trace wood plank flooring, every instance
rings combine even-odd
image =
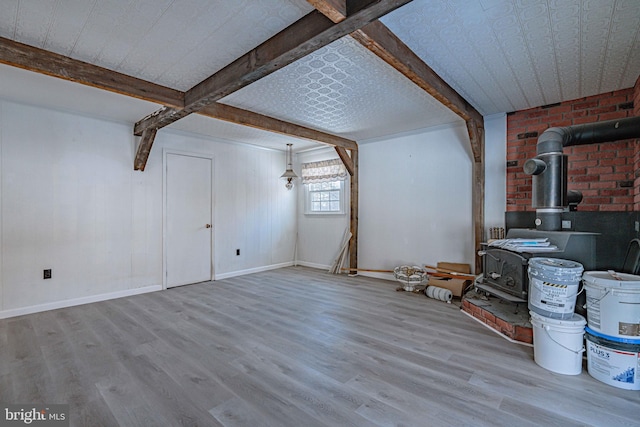
[[[0,321],[0,403],[69,403],[72,426],[463,426],[640,426],[640,391],[621,390],[596,381],[586,373],[573,377],[552,373],[534,364],[532,348],[508,342],[461,312],[457,306],[429,299],[422,295],[395,291],[396,283],[362,277],[337,276],[309,268],[293,267],[218,281],[186,286],[159,292],[13,318]]]

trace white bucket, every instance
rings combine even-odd
[[[528,309],[543,316],[558,319],[571,319],[575,310],[575,304],[583,269],[581,264],[573,261],[553,258],[530,258],[528,267],[529,287]]]
[[[572,319],[554,319],[542,316],[537,313],[530,311],[533,328],[534,360],[539,366],[556,373],[568,375],[579,375],[582,371],[582,353],[584,352],[583,339],[586,320],[580,314],[573,314]]]
[[[618,388],[633,390],[640,390],[640,339],[633,339],[613,337],[599,333],[587,326],[586,330],[587,356],[587,365],[588,373],[595,379]]]
[[[621,273],[600,271],[590,271],[583,274],[584,287],[586,291],[586,302],[588,326],[593,330],[609,336],[624,338],[640,339],[640,276]]]

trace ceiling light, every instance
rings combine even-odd
[[[293,180],[299,177],[295,173],[292,168],[292,144],[288,142],[287,147],[287,167],[285,172],[280,177],[287,180],[286,187],[290,191],[293,187]]]

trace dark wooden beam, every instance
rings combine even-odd
[[[482,121],[482,115],[438,75],[419,57],[380,21],[375,21],[353,33],[352,37],[428,93],[464,120],[474,119],[478,121]]]
[[[335,149],[347,171],[350,175],[350,176],[354,176],[355,171],[352,159],[344,148],[335,146]]]
[[[134,162],[134,170],[144,171],[145,169],[149,154],[151,150],[157,131],[156,129],[148,129],[143,132],[137,149],[137,153]]]
[[[357,149],[357,145],[355,141],[305,127],[231,106],[219,103],[214,103],[200,110],[198,114],[234,123],[281,134],[315,141],[337,147],[341,147],[347,149]]]
[[[474,160],[473,171],[473,185],[472,204],[473,208],[475,256],[475,269],[476,275],[483,271],[481,260],[477,253],[484,238],[484,200],[485,188],[484,155],[484,137],[483,116],[439,76],[385,26],[377,20],[351,35],[358,41],[439,101],[464,120],[467,126],[471,148]]]
[[[472,177],[473,181],[472,194],[472,210],[474,222],[475,271],[476,275],[482,273],[482,260],[478,253],[480,251],[482,242],[486,241],[484,235],[485,213],[484,205],[485,199],[485,143],[483,122],[476,122],[475,120],[467,121],[467,128],[473,145],[474,140],[477,144],[476,150],[474,150],[474,161],[472,169]]]
[[[358,230],[359,208],[359,165],[359,154],[358,150],[351,150],[351,159],[353,170],[353,172],[350,177],[350,229],[352,236],[349,243],[349,248],[350,260],[349,265],[350,269],[357,269],[358,265]]]
[[[351,157],[343,147],[335,147],[336,151],[350,175],[350,226],[351,238],[349,242],[349,272],[356,272],[358,265],[358,220],[359,198],[358,156],[358,150],[351,150]]]
[[[340,22],[346,19],[347,13],[347,0],[308,0],[308,4],[309,3],[324,15],[328,17],[332,21],[336,23]]]
[[[0,62],[5,64],[98,88],[152,102],[173,107],[182,108],[184,104],[184,93],[179,91],[94,65],[41,49],[0,37]]]
[[[467,122],[471,120],[476,123],[483,123],[483,116],[438,75],[418,56],[380,21],[376,20],[352,33],[351,36],[365,47],[409,79]],[[338,22],[346,18],[345,12],[348,8],[339,7],[341,3],[336,0],[308,0],[311,4],[333,21]],[[472,149],[476,159],[479,155],[478,140],[471,139]]]
[[[465,121],[467,128],[474,160],[473,171],[473,199],[474,235],[476,254],[484,237],[484,201],[485,183],[484,160],[484,132],[482,115],[438,75],[420,58],[381,22],[377,20],[350,34],[365,47],[428,93]],[[345,19],[349,12],[349,4],[343,9],[342,3],[335,0],[307,0],[315,7],[335,22]],[[482,271],[481,258],[476,255],[475,262],[475,270],[477,274]]]
[[[344,20],[347,16],[351,15],[368,6],[371,2],[371,0],[307,0],[312,5],[319,11],[336,23]]]
[[[38,73],[43,74],[112,92],[156,103],[163,104],[167,107],[182,107],[184,103],[184,92],[172,89],[84,62],[0,37],[0,63]],[[248,126],[267,131],[315,141],[333,146],[343,147],[347,149],[358,149],[355,141],[334,135],[223,104],[216,103],[202,109],[199,114],[221,120]]]
[[[409,2],[411,0],[375,0],[369,2],[368,6],[349,16],[341,22],[335,24],[321,13],[317,11],[312,12],[192,88],[185,93],[185,106],[181,109],[171,108],[160,111],[139,121],[134,128],[134,134],[139,135],[147,128],[160,129],[272,73],[330,43],[360,28],[370,22]]]
[[[471,147],[474,155],[474,161],[478,162],[483,161],[484,149],[484,125],[483,120],[470,119],[466,121],[466,125],[469,137],[471,143]]]

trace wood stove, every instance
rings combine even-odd
[[[529,254],[522,254],[499,248],[486,247],[483,253],[483,268],[484,276],[481,289],[513,302],[526,302],[528,291],[528,276],[527,271]]]
[[[529,286],[528,273],[528,263],[530,258],[535,257],[557,258],[575,261],[581,263],[586,271],[596,269],[596,239],[597,233],[566,231],[546,231],[530,229],[510,229],[507,234],[507,239],[536,239],[545,238],[558,248],[554,251],[537,253],[531,252],[517,252],[484,244],[481,253],[483,257],[483,278],[476,282],[476,288],[505,300],[516,303],[527,302]]]

